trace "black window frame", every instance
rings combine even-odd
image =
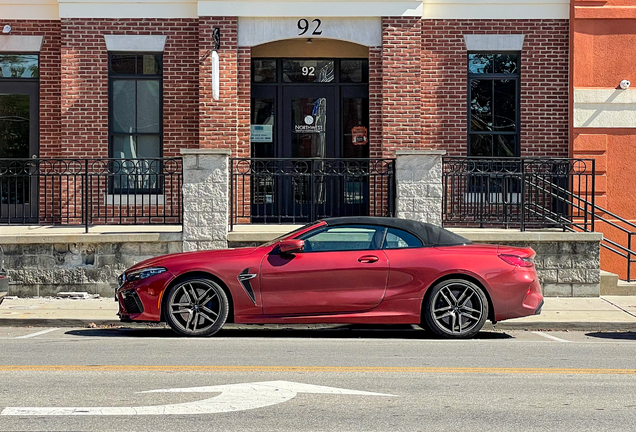
[[[108,192],[115,195],[120,194],[132,195],[139,194],[163,194],[163,164],[161,160],[163,156],[164,112],[164,81],[163,52],[139,52],[109,51],[108,56],[108,156],[110,160],[109,165],[109,179]],[[114,132],[113,82],[117,80],[140,81],[159,81],[159,133],[136,132],[132,134]],[[156,168],[155,172],[138,174],[143,176],[147,175],[156,176],[156,187],[121,187],[116,187],[115,176],[128,176],[120,173],[125,169],[125,164],[119,161],[126,159],[115,158],[113,152],[114,140],[115,136],[159,136],[159,160],[157,164],[145,165],[145,169]],[[159,74],[145,74],[141,73],[127,74],[113,72],[112,63],[113,56],[141,56],[148,55],[159,56]],[[133,169],[139,169],[138,165]]]
[[[41,70],[40,65],[41,57],[40,52],[24,51],[18,52],[0,52],[0,57],[5,56],[12,56],[10,55],[19,56],[23,55],[26,56],[37,56],[37,63],[38,77],[18,77],[4,76],[0,76],[0,80],[4,82],[6,81],[27,82],[29,81],[34,82],[39,82]]]
[[[513,157],[520,157],[521,143],[521,78],[522,56],[521,51],[468,51],[466,55],[467,85],[467,156],[472,158],[471,151],[471,135],[488,135],[492,136],[491,143],[491,158],[505,157],[505,156],[494,156],[494,137],[497,135],[504,135],[515,136],[515,153]],[[515,91],[516,107],[515,132],[505,131],[472,131],[472,113],[471,109],[472,91],[471,81],[474,79],[493,81],[504,79],[512,79],[516,81]],[[513,74],[501,73],[471,73],[469,60],[471,54],[494,55],[517,55],[517,72]],[[494,86],[493,84],[492,104],[493,119],[495,114],[494,99]]]

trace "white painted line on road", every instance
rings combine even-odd
[[[28,338],[37,337],[37,336],[52,332],[59,329],[60,328],[55,328],[51,329],[45,330],[30,334],[17,337],[14,339],[24,339]]]
[[[531,332],[533,333],[541,336],[558,342],[568,343],[572,342],[564,339],[562,339],[548,334],[542,333],[544,332],[534,331],[536,332]]]

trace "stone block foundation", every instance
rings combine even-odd
[[[10,279],[8,295],[24,297],[43,296],[54,296],[61,291],[77,291],[98,294],[103,297],[112,297],[117,286],[117,277],[127,268],[143,260],[164,254],[182,252],[182,233],[90,234],[72,235],[24,236],[7,236],[0,239],[0,244],[3,248],[5,265]]]

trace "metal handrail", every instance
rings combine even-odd
[[[587,205],[583,207],[573,204],[577,209],[590,213],[592,218],[595,218],[628,235],[628,245],[624,246],[617,242],[606,237],[604,232],[601,246],[627,260],[627,280],[631,282],[631,264],[636,263],[636,250],[632,250],[632,238],[636,233],[636,224],[604,208],[586,200],[575,194],[556,185],[551,185],[551,188],[556,188],[560,193],[565,194]],[[608,214],[615,219],[634,229],[634,231],[630,231],[617,223],[598,214],[596,212]],[[594,232],[594,224],[592,224],[592,229],[588,230],[575,223],[567,221],[572,225],[586,232]],[[592,211],[587,210],[589,205]]]

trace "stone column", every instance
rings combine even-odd
[[[228,225],[229,219],[229,162],[230,150],[222,149],[182,149],[183,161],[183,251],[190,251],[227,248]]]
[[[425,222],[441,226],[442,222],[442,202],[443,198],[442,187],[442,157],[446,152],[442,150],[396,150],[397,217]]]

